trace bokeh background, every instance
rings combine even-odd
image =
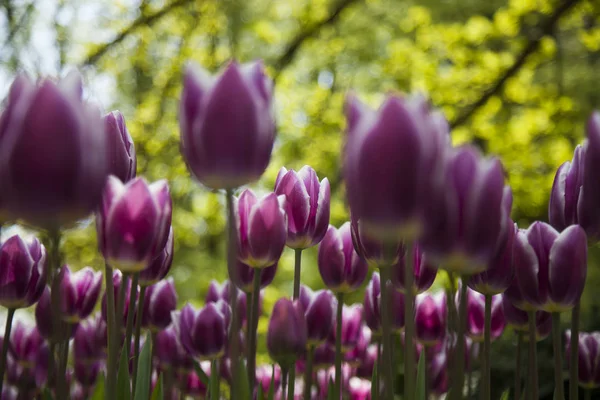
[[[184,64],[192,61],[216,72],[232,58],[247,61],[262,58],[275,84],[278,136],[269,170],[253,188],[259,191],[271,190],[279,167],[298,168],[307,163],[332,182],[332,224],[341,225],[348,217],[339,165],[340,150],[344,139],[343,98],[351,89],[372,106],[379,106],[384,92],[425,92],[435,106],[442,108],[451,125],[453,143],[475,142],[484,152],[501,157],[516,199],[512,217],[524,228],[535,219],[547,220],[547,203],[555,169],[571,157],[575,145],[583,140],[585,122],[592,109],[600,107],[600,1],[594,0],[115,0],[0,0],[0,5],[0,97],[4,97],[16,71],[25,71],[33,76],[65,74],[69,69],[80,68],[86,81],[86,96],[100,104],[106,112],[115,109],[123,111],[138,152],[138,174],[152,180],[168,178],[175,204],[173,221],[177,243],[172,271],[181,301],[201,302],[211,279],[223,280],[226,275],[224,251],[224,203],[222,194],[199,186],[190,177],[179,153],[178,104]],[[92,219],[67,232],[64,245],[65,258],[74,268],[89,265],[102,269],[103,262],[96,249],[95,231]],[[589,276],[583,302],[583,330],[600,329],[599,299],[596,293],[600,280],[598,248],[594,244],[590,253]],[[494,392],[499,393],[511,384],[514,355],[514,336],[507,331],[502,342],[494,346]],[[293,254],[289,249],[284,253],[275,282],[265,292],[265,308],[268,312],[277,297],[291,293],[293,277]],[[322,286],[316,266],[316,248],[305,251],[302,281],[314,288]],[[552,391],[551,369],[541,371],[542,394]],[[540,365],[550,367],[550,340],[541,346]],[[361,301],[363,292],[357,292],[352,300]],[[264,333],[266,318],[258,328]]]

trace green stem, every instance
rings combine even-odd
[[[290,400],[294,400],[295,390],[295,361],[289,371],[288,382],[288,390],[287,399]]]
[[[571,328],[570,351],[570,356],[569,369],[570,373],[569,392],[569,400],[578,400],[578,350],[579,340],[578,342],[579,330],[580,302],[578,300],[577,302],[572,310],[571,319]]]
[[[257,338],[257,330],[259,318],[259,309],[260,289],[262,269],[254,269],[253,288],[251,295],[252,306],[248,318],[248,352],[247,356],[248,364],[248,381],[250,385],[250,393],[254,393],[254,391],[256,380],[256,372],[255,374],[256,364]]]
[[[523,333],[519,331],[517,334],[517,344],[516,355],[515,374],[514,397],[515,400],[520,400],[521,394],[521,357],[523,341]]]
[[[60,348],[59,361],[59,368],[58,375],[60,378],[59,382],[63,382],[65,383],[58,387],[62,390],[58,393],[67,393],[68,391],[66,379],[66,373],[68,361],[69,345],[69,338],[67,337],[61,344]],[[67,328],[69,328],[68,324],[65,324]],[[61,396],[57,398],[62,398]]]
[[[134,348],[133,372],[132,381],[132,393],[135,393],[137,378],[138,361],[140,348],[141,322],[143,317],[143,313],[145,298],[146,287],[142,286],[140,289],[140,293],[138,302],[137,307],[135,328],[134,341],[135,339]],[[153,339],[153,349],[155,342]],[[153,334],[153,338],[156,336]]]
[[[123,332],[123,322],[125,302],[126,289],[129,276],[125,274],[122,274],[120,287],[119,290],[119,295],[117,300],[116,321],[116,329],[117,339],[120,343],[119,337],[120,339]]]
[[[229,303],[231,306],[231,322],[229,342],[229,355],[231,363],[232,378],[231,393],[231,398],[237,398],[237,390],[236,385],[239,380],[239,336],[239,316],[237,310],[237,287],[232,283],[237,280],[231,278],[237,273],[236,265],[237,239],[235,216],[233,202],[233,189],[226,189],[227,218],[227,228],[228,232],[227,253],[227,262],[230,285],[230,299]]]
[[[585,390],[584,396],[585,400],[591,400],[592,398],[591,393],[592,395],[592,389],[588,389],[590,388],[586,389]]]
[[[295,300],[299,298],[300,292],[301,270],[301,265],[302,249],[295,249],[295,263],[294,276],[293,299]]]
[[[113,275],[113,269],[106,263],[105,274],[105,280],[107,299],[107,318],[108,340],[108,356],[107,365],[106,388],[106,392],[105,399],[108,400],[116,399],[116,388],[118,340],[117,340],[114,292]]]
[[[465,340],[464,342],[467,318],[467,303],[466,299],[467,293],[467,289],[466,280],[462,280],[460,289],[458,322],[459,322],[456,339],[455,350],[453,356],[455,366],[454,377],[452,384],[449,398],[457,400],[462,399],[464,384],[464,379],[465,361],[464,352]]]
[[[7,317],[6,322],[3,342],[2,349],[2,353],[0,361],[0,394],[2,393],[7,356],[10,340],[10,336],[15,309],[9,308],[7,311]]]
[[[336,316],[335,347],[335,378],[334,395],[337,400],[341,397],[341,375],[342,353],[341,343],[342,335],[342,320],[343,302],[344,294],[340,292],[337,295],[337,309]]]
[[[562,377],[562,354],[561,341],[560,318],[560,314],[557,312],[552,312],[552,322],[553,344],[554,361],[555,385],[554,400],[564,400],[564,385]]]
[[[372,400],[379,400],[380,392],[380,374],[379,376],[381,369],[381,357],[382,343],[381,339],[377,339],[377,356],[376,361],[377,371],[375,382],[371,383],[375,385],[375,394],[376,398]]]
[[[528,319],[529,325],[528,329],[529,333],[529,368],[528,372],[529,376],[529,381],[528,392],[531,400],[538,400],[538,379],[537,362],[537,358],[536,317],[536,311],[528,311]]]
[[[484,336],[483,359],[482,371],[483,373],[483,400],[489,400],[491,397],[491,360],[490,356],[491,348],[491,318],[492,296],[486,293],[485,297],[484,320]]]
[[[211,363],[210,389],[210,400],[219,400],[220,392],[220,383],[219,368],[218,359],[214,359]]]
[[[414,266],[413,243],[407,241],[405,244],[406,248],[404,278],[405,294],[405,342],[404,365],[404,398],[410,400],[414,399],[415,367],[415,347],[413,341],[415,328],[414,323],[414,294],[413,290],[414,274]],[[393,390],[388,393],[388,399],[393,399]],[[383,294],[383,289],[386,285],[382,279],[381,293]],[[381,297],[387,303],[389,303],[389,297]],[[389,385],[386,381],[386,387]]]
[[[130,291],[128,310],[127,319],[125,339],[126,347],[127,351],[130,352],[131,341],[132,337],[133,327],[133,322],[134,312],[136,305],[136,297],[139,277],[139,273],[134,273],[132,277],[132,281]],[[138,317],[138,320],[142,319]]]
[[[305,371],[304,378],[304,400],[311,400],[311,396],[313,367],[313,359],[314,355],[315,347],[314,345],[309,345],[307,351]]]
[[[286,366],[285,368],[280,364],[282,380],[281,378],[281,384],[282,392],[281,390],[282,396],[283,399],[285,396],[286,391],[288,382],[288,369]]]

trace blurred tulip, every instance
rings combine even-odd
[[[32,368],[35,366],[37,360],[37,356],[46,345],[43,338],[35,325],[28,325],[18,320],[13,327],[10,338],[10,345],[9,349],[11,357],[20,365],[25,367]]]
[[[379,273],[374,272],[365,292],[364,303],[364,310],[365,322],[370,329],[377,334],[381,334],[381,318],[380,314],[381,292],[381,286]],[[390,296],[389,302],[391,306],[391,324],[393,331],[399,331],[403,329],[405,321],[404,296],[402,293],[393,290],[391,282],[388,282],[388,292]]]
[[[319,271],[324,282],[327,287],[336,293],[347,292],[351,292],[357,289],[363,282],[368,271],[367,263],[355,252],[351,236],[350,222],[346,222],[338,229],[330,225],[324,238],[319,246],[318,255],[318,263]]]
[[[94,385],[100,373],[103,373],[104,368],[104,364],[102,362],[98,362],[90,364],[76,362],[74,366],[74,372],[75,378],[82,386],[86,387],[90,387]]]
[[[18,396],[19,392],[17,388],[12,386],[9,386],[5,385],[0,396],[0,400],[18,400]]]
[[[171,313],[176,309],[177,303],[177,295],[174,284],[173,278],[168,278],[146,288],[145,299],[142,314],[142,327],[148,328],[154,332],[164,329],[171,324]]]
[[[101,315],[97,313],[80,323],[75,333],[73,344],[73,353],[75,362],[82,364],[91,364],[101,360],[105,359],[106,355],[107,342],[108,338],[107,326]]]
[[[533,223],[528,230],[520,230],[515,239],[514,253],[515,281],[520,291],[507,291],[507,295],[514,305],[526,311],[541,310],[552,312],[561,312],[569,310],[578,302],[584,287],[587,269],[587,241],[586,234],[580,226],[572,225],[559,234],[556,230],[549,225],[539,221]],[[514,296],[520,294],[520,299]]]
[[[231,278],[237,287],[246,293],[253,293],[253,284],[255,268],[249,266],[238,260],[236,260],[236,268],[237,270],[235,274],[231,274]],[[260,277],[261,282],[260,285],[260,290],[271,284],[275,276],[277,269],[277,263],[262,269]]]
[[[250,189],[246,189],[236,200],[235,207],[237,214],[238,230],[239,260],[245,264],[255,268],[265,268],[277,263],[285,247],[287,227],[287,218],[284,210],[285,204],[285,196],[281,196],[271,193],[259,199]]]
[[[427,228],[422,244],[430,262],[450,271],[470,275],[481,272],[487,269],[496,252],[500,236],[506,228],[505,208],[503,203],[504,191],[504,172],[500,161],[494,158],[484,159],[476,148],[466,146],[450,150],[445,160],[444,174],[437,180],[434,193],[427,204]]]
[[[356,345],[349,351],[345,355],[344,360],[351,366],[355,368],[359,367],[366,356],[367,351],[372,339],[372,331],[368,327],[363,325]]]
[[[351,219],[351,237],[354,248],[358,255],[364,259],[372,268],[377,268],[386,267],[398,264],[400,259],[404,256],[405,249],[400,240],[394,240],[386,239],[385,241],[372,237],[362,224],[352,214]]]
[[[148,266],[139,273],[139,285],[143,287],[152,285],[165,278],[171,267],[173,259],[174,244],[173,229],[171,226],[167,241],[161,252],[152,260]]]
[[[415,298],[415,337],[418,342],[426,346],[431,346],[443,340],[446,334],[447,305],[446,298],[446,294],[442,291],[433,294],[426,292],[419,295]]]
[[[52,316],[51,297],[51,292],[47,286],[36,305],[35,314],[36,325],[40,333],[45,339],[52,340],[56,340],[55,324],[56,322]],[[78,327],[78,322],[68,324],[69,334],[69,338],[73,338]]]
[[[288,221],[287,240],[286,244],[293,249],[304,249],[318,244],[324,237],[329,224],[330,208],[330,185],[326,177],[320,183],[316,173],[310,166],[303,166],[298,172],[281,167],[276,180],[274,192],[278,195],[286,195],[285,209]]]
[[[4,241],[0,247],[0,305],[9,309],[26,308],[37,302],[41,296],[45,287],[47,270],[46,249],[36,238],[25,239],[15,235]]]
[[[588,389],[600,387],[600,332],[592,332],[590,333],[580,332],[578,338],[578,376],[579,386]],[[566,354],[568,360],[570,353],[570,343],[571,333],[569,329],[565,334],[566,338]]]
[[[445,350],[434,353],[431,358],[427,363],[427,372],[429,388],[431,391],[437,395],[441,395],[447,392],[449,388],[449,356],[448,351]]]
[[[467,291],[467,329],[466,333],[474,342],[483,342],[484,338],[485,306],[485,296],[468,288]],[[492,342],[502,335],[506,324],[503,311],[502,300],[503,296],[496,295],[491,297],[491,326],[490,335]]]
[[[193,360],[181,343],[173,324],[170,326],[163,330],[159,331],[156,335],[156,340],[153,347],[155,356],[160,367],[166,370],[172,368],[177,371],[191,371],[193,368]]]
[[[212,280],[209,285],[205,300],[206,303],[215,303],[222,300],[230,306],[229,302],[230,300],[230,281],[225,281],[221,284],[214,280]],[[237,292],[237,316],[240,320],[242,324],[246,323],[247,317],[246,313],[247,311],[247,294],[236,287]],[[262,315],[262,292],[259,301],[259,315]]]
[[[573,224],[578,224],[578,203],[583,182],[585,153],[584,147],[578,145],[575,149],[573,158],[571,162],[567,161],[562,164],[558,169],[555,176],[551,191],[548,209],[549,222],[556,230],[561,231]]]
[[[325,342],[334,328],[334,309],[335,297],[329,290],[321,290],[314,292],[306,286],[302,285],[300,289],[300,295],[299,300],[305,315],[307,327],[307,346],[317,346]]]
[[[186,371],[178,374],[178,385],[180,389],[181,393],[185,395],[185,397],[189,396],[193,398],[204,398],[207,392],[207,388],[205,384],[199,378],[195,371]],[[207,375],[210,375],[209,366],[207,369],[203,369]]]
[[[418,244],[415,244],[413,248],[413,261],[414,275],[412,292],[415,296],[429,289],[433,283],[437,274],[437,269],[429,261]],[[391,281],[396,289],[404,293],[406,291],[404,283],[406,258],[405,254],[403,254],[396,264],[392,265],[391,272]]]
[[[145,269],[160,253],[164,248],[167,242],[171,223],[172,203],[167,182],[163,180],[149,184],[142,178],[136,178],[125,184],[111,175],[107,182],[100,211],[97,216],[97,232],[99,247],[108,264],[125,272],[139,272]]]
[[[179,312],[173,312],[173,324],[182,345],[187,350],[189,354],[198,359],[205,360],[211,360],[219,358],[224,354],[227,337],[227,333],[230,317],[227,313],[231,311],[228,306],[223,302],[209,303],[199,310],[195,310],[188,302]]]
[[[46,78],[36,84],[23,74],[18,76],[12,84],[0,125],[0,187],[5,207],[10,217],[22,219],[36,226],[52,229],[71,224],[88,215],[100,204],[102,191],[108,174],[108,161],[105,153],[107,137],[104,133],[104,124],[97,108],[83,101],[81,76],[76,72],[71,72],[58,82]]]
[[[313,366],[314,370],[326,369],[330,367],[334,364],[335,360],[335,348],[328,342],[325,343],[315,348],[313,359]]]
[[[342,322],[341,339],[342,353],[345,353],[351,350],[358,344],[363,326],[363,306],[360,304],[354,304],[350,306],[344,304],[342,311]],[[336,338],[338,333],[334,327],[338,325],[334,320],[334,326],[328,339],[331,346],[335,346]]]
[[[343,173],[346,184],[348,201],[353,215],[371,235],[384,239],[391,237],[412,240],[416,240],[423,229],[423,203],[430,195],[431,183],[445,148],[449,142],[449,130],[447,122],[439,112],[432,110],[423,97],[416,96],[409,98],[389,96],[377,111],[371,110],[351,94],[346,101],[347,138],[343,159]]]
[[[505,317],[506,323],[512,327],[516,331],[526,333],[529,331],[528,320],[528,313],[514,306],[509,298],[508,291],[502,297],[503,312]],[[536,311],[536,337],[537,341],[541,341],[550,335],[552,327],[552,320],[551,313],[543,311]],[[525,335],[523,339],[528,340],[528,335]]]
[[[102,273],[99,271],[94,271],[91,267],[86,267],[74,273],[71,272],[68,266],[63,266],[60,272],[60,294],[62,318],[69,323],[75,323],[86,318],[92,313],[100,294],[102,287]]]
[[[123,321],[120,326],[123,328],[124,333],[127,322],[127,317],[129,312],[131,288],[131,279],[127,279],[126,284],[124,300],[123,307]],[[115,311],[117,306],[117,301],[123,279],[123,275],[120,270],[113,270],[113,281],[115,304]],[[106,291],[102,297],[101,308],[101,312],[102,318],[106,323],[107,319],[107,306]],[[139,294],[139,287],[136,293],[136,301]],[[135,313],[135,308],[130,311]]]
[[[307,326],[302,307],[298,301],[292,302],[290,299],[282,298],[276,302],[270,317],[267,333],[267,348],[272,359],[276,361],[282,368],[289,368],[304,351],[307,343]]]
[[[335,382],[335,367],[329,367],[331,368],[319,370],[316,375],[316,382],[318,390],[318,399],[323,399],[327,398],[328,390],[331,382]],[[349,382],[352,376],[352,368],[346,364],[342,365],[341,383],[342,393],[347,393]]]
[[[356,375],[359,377],[371,379],[373,374],[374,367],[377,362],[378,353],[377,352],[377,345],[373,344],[368,346],[364,354],[356,371]]]
[[[134,143],[126,127],[124,116],[118,111],[112,111],[104,116],[105,130],[107,137],[107,153],[109,174],[115,176],[124,183],[136,177],[137,158]]]
[[[600,204],[600,178],[596,172],[600,167],[600,112],[594,111],[590,117],[587,123],[586,129],[587,139],[584,144],[580,156],[584,156],[583,167],[582,185],[577,202],[577,221],[584,229],[589,237],[597,239],[600,237],[600,209],[597,204]],[[573,180],[574,172],[566,174]],[[575,190],[571,189],[569,194],[574,194]],[[566,190],[568,190],[565,183],[565,196],[567,195]],[[567,203],[565,197],[565,208]],[[565,219],[565,224],[569,223]],[[579,180],[579,173],[577,177]]]
[[[262,365],[257,367],[256,372],[256,376],[257,382],[262,388],[264,394],[269,393],[272,380],[275,392],[280,388],[282,376],[281,370],[279,366],[275,364],[272,365]]]
[[[359,377],[352,377],[349,381],[348,389],[349,393],[349,400],[371,400],[371,384],[370,380],[358,378]]]
[[[272,106],[272,82],[265,74],[263,65],[261,61],[243,65],[231,62],[219,76],[210,76],[208,72],[191,64],[186,67],[180,105],[180,117],[181,151],[188,167],[194,176],[203,184],[214,189],[233,189],[258,180],[268,166],[275,137],[275,124]]]

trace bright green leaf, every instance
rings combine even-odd
[[[416,400],[426,400],[426,379],[425,352],[422,353],[419,359],[417,371],[417,375],[415,397]]]
[[[129,371],[129,362],[126,349],[124,345],[121,351],[120,364],[119,362],[117,381],[117,398],[120,400],[131,400],[131,391]]]
[[[149,399],[151,382],[151,341],[149,336],[145,341],[139,357],[136,381],[136,391],[134,396],[134,400],[144,400]]]
[[[378,390],[378,386],[376,383],[379,379],[377,367],[377,363],[375,363],[373,369],[371,381],[371,399],[374,400],[378,400],[379,396]]]
[[[98,378],[94,391],[91,396],[89,400],[104,400],[105,396],[105,377],[103,373],[102,372]]]
[[[164,399],[164,395],[163,390],[164,392],[163,385],[163,376],[162,374],[158,377],[158,381],[153,391],[151,398],[151,400],[160,400]]]
[[[196,373],[200,380],[204,385],[208,387],[209,383],[209,378],[201,367],[198,361],[194,360],[194,368]]]

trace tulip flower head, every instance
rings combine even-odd
[[[512,303],[509,293],[510,291],[514,290],[512,285],[502,297],[502,301],[503,311],[507,325],[511,326],[515,331],[527,334],[529,330],[528,319],[528,313],[517,307]],[[536,340],[541,341],[550,335],[552,327],[552,317],[551,313],[543,311],[536,311],[535,315],[536,321]],[[529,335],[525,335],[524,339],[529,341]]]
[[[169,278],[146,288],[145,298],[141,322],[143,327],[147,327],[154,332],[164,329],[171,324],[171,313],[176,309],[177,303],[177,295],[174,284],[173,278]]]
[[[325,342],[334,328],[334,311],[335,297],[329,290],[322,290],[314,292],[302,284],[299,300],[305,316],[307,327],[307,344],[310,346],[316,346]]]
[[[230,275],[230,277],[237,287],[246,293],[253,293],[253,285],[255,269],[236,259],[236,273]],[[260,276],[260,289],[262,290],[272,282],[277,271],[277,263],[262,269]]]
[[[431,264],[419,245],[415,244],[412,251],[413,257],[413,272],[414,274],[412,292],[415,295],[422,293],[429,289],[435,280],[437,273],[437,268],[432,264]],[[404,254],[399,258],[398,262],[391,267],[391,280],[395,288],[403,293],[406,292],[404,281],[405,277],[406,255]]]
[[[55,340],[58,333],[56,331],[57,321],[53,318],[51,300],[51,290],[47,286],[35,307],[35,317],[36,325],[40,334],[45,338],[49,340]],[[78,322],[68,323],[68,330],[69,338],[73,337],[78,328]],[[63,336],[64,332],[62,332]]]
[[[580,332],[578,338],[578,382],[581,387],[588,389],[600,387],[600,332],[594,332],[588,333],[584,332]],[[565,333],[566,339],[566,354],[568,358],[570,354],[570,343],[571,333],[570,330]]]
[[[431,346],[443,340],[446,334],[447,305],[445,292],[441,291],[434,294],[426,292],[415,297],[415,337],[418,342],[426,346]]]
[[[105,130],[107,137],[107,153],[109,174],[115,176],[124,183],[136,177],[137,158],[134,144],[126,126],[124,116],[118,111],[112,111],[104,116]]]
[[[286,298],[282,298],[277,301],[273,309],[269,322],[267,333],[267,347],[271,358],[277,362],[283,368],[288,368],[293,365],[295,361],[305,350],[307,342],[307,328],[306,321],[302,307],[298,301],[294,302]]]
[[[76,323],[88,317],[92,312],[100,295],[102,287],[102,273],[99,271],[94,271],[91,267],[86,267],[74,273],[71,272],[68,266],[64,266],[61,271],[60,293],[62,318],[69,323]]]
[[[173,228],[171,227],[169,231],[168,239],[163,249],[150,263],[145,269],[140,272],[139,277],[139,286],[149,286],[154,284],[165,278],[171,267],[173,259],[174,245]]]
[[[578,145],[575,149],[572,161],[567,161],[560,166],[557,170],[551,191],[548,210],[549,222],[556,230],[561,231],[573,224],[578,224],[578,206],[581,190],[583,183],[585,152],[584,146]]]
[[[600,112],[595,111],[588,120],[586,128],[587,139],[584,144],[582,154],[584,159],[583,164],[583,174],[580,192],[577,201],[577,221],[584,229],[589,237],[598,239],[600,236],[600,210],[597,205],[600,203],[600,178],[596,172],[600,165]],[[579,179],[580,172],[576,176]],[[573,178],[573,172],[570,177]]]
[[[106,352],[108,335],[106,322],[102,319],[100,314],[96,314],[81,322],[76,330],[73,345],[74,360],[78,363],[85,363],[89,364],[101,361],[106,358]]]
[[[350,306],[344,304],[342,310],[342,321],[341,340],[342,352],[345,353],[352,350],[358,343],[360,339],[363,325],[363,315],[364,313],[362,304],[354,304]],[[339,334],[335,328],[331,330],[329,338],[329,343],[331,346],[335,346],[337,335]],[[335,326],[337,326],[337,322],[334,322]]]
[[[484,338],[485,304],[485,295],[481,294],[470,289],[467,289],[467,334],[474,342],[482,342]],[[492,341],[500,337],[504,330],[506,323],[503,310],[502,301],[503,296],[496,295],[491,297],[491,339]]]

